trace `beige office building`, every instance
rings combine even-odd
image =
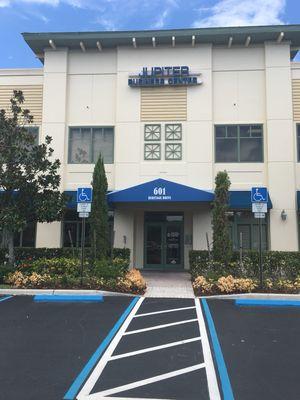
[[[52,136],[55,156],[61,160],[61,190],[72,195],[64,221],[28,227],[16,240],[16,244],[24,246],[53,247],[80,245],[80,220],[77,215],[75,194],[76,188],[90,186],[95,161],[100,152],[104,158],[109,188],[109,216],[113,234],[112,239],[115,247],[130,247],[133,266],[141,268],[188,268],[188,254],[191,249],[205,249],[212,236],[211,213],[215,177],[218,171],[227,170],[231,180],[230,205],[231,236],[234,248],[239,248],[241,236],[243,248],[258,248],[258,220],[252,215],[250,191],[252,187],[266,187],[269,195],[266,218],[262,222],[264,247],[273,250],[298,250],[298,211],[297,192],[300,187],[300,63],[292,61],[300,47],[300,25],[119,32],[49,33],[25,33],[24,39],[42,63],[41,69],[0,70],[0,108],[6,107],[13,89],[23,89],[27,106],[34,115],[35,133],[42,142],[47,134]]]

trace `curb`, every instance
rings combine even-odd
[[[277,299],[275,298],[282,300],[295,299],[299,299],[300,301],[300,294],[292,294],[272,293],[246,293],[242,294],[235,294],[221,295],[203,296],[199,296],[200,299],[218,299],[222,300],[239,299]]]
[[[132,294],[124,293],[105,291],[99,290],[67,289],[11,289],[0,289],[0,295],[15,295],[30,296],[38,294],[44,294],[51,295],[58,294],[62,295],[66,294],[73,295],[84,295],[99,294],[105,296],[119,296],[132,297],[136,295]]]

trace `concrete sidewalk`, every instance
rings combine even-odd
[[[191,278],[189,273],[185,272],[168,272],[146,271],[143,270],[142,274],[146,281],[147,285],[147,289],[144,297],[153,297],[176,298],[194,298],[194,294],[191,283]]]

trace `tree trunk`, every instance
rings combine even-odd
[[[9,264],[14,265],[15,261],[14,248],[14,237],[13,232],[7,232],[7,244],[9,259]]]

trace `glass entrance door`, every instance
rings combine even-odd
[[[166,269],[179,268],[177,269],[183,268],[183,215],[172,215],[161,213],[147,213],[145,220],[145,248],[144,255],[146,268]]]

